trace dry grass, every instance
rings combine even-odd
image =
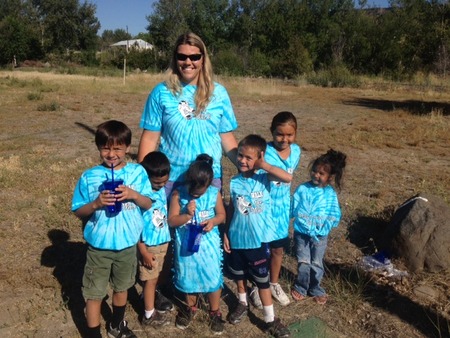
[[[276,80],[219,78],[229,91],[240,126],[236,133],[238,139],[250,133],[258,133],[269,139],[269,123],[276,112],[286,109],[294,112],[299,122],[298,142],[302,148],[301,166],[295,176],[294,187],[307,178],[306,168],[310,160],[332,147],[347,153],[349,159],[344,188],[340,196],[344,218],[339,228],[332,233],[326,260],[328,270],[324,283],[330,295],[330,302],[324,307],[319,307],[309,300],[282,308],[276,305],[276,311],[285,322],[290,323],[315,317],[324,321],[337,336],[358,337],[443,337],[448,331],[450,300],[450,278],[448,273],[414,275],[398,281],[380,277],[370,278],[355,270],[355,264],[361,256],[373,250],[372,234],[385,226],[395,208],[412,195],[421,191],[437,195],[450,203],[449,113],[450,85],[438,79],[418,80],[412,86],[364,81],[364,89],[341,89],[319,88],[299,83],[288,83]],[[69,212],[73,188],[82,171],[98,162],[98,155],[93,142],[93,131],[98,124],[112,118],[124,121],[134,131],[131,160],[136,155],[140,132],[138,125],[143,105],[149,92],[162,78],[154,75],[136,74],[127,77],[125,86],[121,78],[94,77],[30,72],[0,72],[0,186],[2,190],[0,197],[0,243],[2,250],[2,264],[0,268],[0,288],[3,305],[0,310],[0,332],[2,336],[31,337],[49,336],[78,337],[83,316],[79,285],[84,249],[80,222]],[[130,295],[130,305],[127,314],[131,326],[139,336],[172,337],[181,333],[171,326],[159,331],[141,329],[137,322],[138,301],[136,288]],[[258,337],[262,335],[259,310],[251,310],[255,314],[238,326],[226,325],[225,337]],[[296,273],[296,263],[292,253],[287,253],[280,282],[287,290]],[[440,296],[434,300],[419,298],[414,293],[414,286],[423,284],[432,286]],[[190,337],[209,336],[205,320],[200,319],[182,335]],[[222,308],[224,315],[235,300],[232,292],[224,293]],[[236,171],[226,159],[224,165],[225,181]],[[233,291],[233,284],[227,280],[227,286]]]

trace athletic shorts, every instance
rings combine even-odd
[[[232,249],[229,257],[228,268],[233,279],[240,280],[248,279],[252,281],[261,289],[265,289],[269,288],[269,252],[267,243],[263,243],[260,248],[252,249]]]
[[[82,292],[85,299],[103,299],[107,293],[108,282],[110,284],[114,292],[121,292],[126,291],[135,284],[136,270],[137,266],[136,245],[119,251],[97,249],[89,246],[87,250],[86,263],[84,270]]]

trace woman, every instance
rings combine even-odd
[[[156,149],[160,140],[160,146],[159,150],[166,154],[169,159],[171,166],[169,181],[166,185],[167,197],[175,187],[182,183],[184,174],[193,160],[201,153],[208,153],[213,159],[214,179],[212,185],[220,188],[222,171],[221,166],[221,159],[223,151],[233,163],[235,163],[237,144],[233,132],[238,126],[228,93],[224,87],[212,80],[213,73],[211,63],[204,43],[198,36],[192,33],[182,35],[177,39],[169,68],[167,72],[167,80],[159,84],[153,89],[148,98],[141,118],[140,127],[144,129],[139,143],[138,161],[141,161],[146,154]]]

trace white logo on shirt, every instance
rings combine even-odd
[[[245,215],[249,214],[249,208],[251,208],[251,203],[246,200],[244,196],[237,196],[236,200],[237,202],[237,207],[239,212]]]
[[[157,228],[163,228],[166,221],[166,215],[158,209],[154,209],[153,211],[152,220],[153,225]]]
[[[189,106],[188,102],[184,101],[181,101],[178,106],[178,109],[181,114],[185,119],[189,120],[195,117],[195,110]]]

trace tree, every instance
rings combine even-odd
[[[96,45],[94,38],[96,35],[100,26],[98,19],[94,16],[96,7],[92,4],[84,3],[81,7],[78,0],[67,0],[63,1],[55,0],[31,0],[37,11],[40,25],[42,28],[42,39],[45,50],[49,52],[57,52],[61,53],[70,50],[74,50],[92,48]]]
[[[189,30],[189,27],[186,19],[186,15],[191,7],[191,0],[160,0],[159,2],[155,3],[153,13],[146,18],[150,24],[146,27],[153,39],[152,43],[161,51],[167,53],[173,46],[179,35]]]

